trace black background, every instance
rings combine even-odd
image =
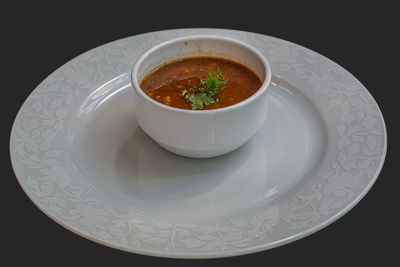
[[[319,266],[377,263],[389,262],[395,258],[399,240],[398,221],[399,205],[397,181],[400,177],[395,171],[394,148],[396,144],[394,131],[396,98],[399,87],[399,44],[395,38],[399,32],[399,20],[394,7],[373,1],[357,6],[330,1],[321,1],[319,5],[294,4],[287,1],[258,3],[249,1],[213,2],[186,1],[176,5],[169,1],[162,3],[147,1],[144,5],[133,2],[99,1],[86,6],[71,2],[57,1],[50,5],[19,3],[3,6],[1,19],[2,85],[2,120],[7,122],[7,128],[2,130],[4,153],[1,193],[1,225],[2,261],[10,260],[15,264],[29,263],[41,266],[88,264],[94,265],[181,264],[255,264],[255,260],[266,265],[276,264],[285,265],[289,264]],[[312,235],[293,243],[270,250],[253,254],[223,259],[201,260],[179,260],[158,258],[133,254],[106,247],[80,237],[63,228],[44,215],[27,197],[19,186],[12,171],[7,148],[12,123],[21,105],[35,87],[57,68],[85,51],[114,40],[150,31],[189,27],[206,27],[236,29],[260,33],[288,40],[316,51],[338,63],[360,80],[375,98],[383,113],[387,127],[389,144],[385,165],[375,185],[359,204],[336,222]]]

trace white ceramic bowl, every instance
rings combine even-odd
[[[183,156],[195,158],[208,158],[226,154],[241,146],[253,136],[265,121],[267,114],[267,99],[266,95],[271,79],[271,69],[268,62],[262,54],[248,45],[236,40],[224,37],[199,35],[180,38],[164,42],[145,52],[137,61],[132,71],[132,82],[135,94],[135,103],[137,120],[142,129],[156,142],[167,150]],[[148,96],[143,92],[139,85],[142,79],[152,70],[158,66],[174,59],[194,56],[216,56],[231,59],[247,66],[255,72],[263,81],[262,85],[258,91],[247,99],[234,105],[223,108],[211,110],[188,110],[176,108],[159,103]]]

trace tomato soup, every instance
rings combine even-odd
[[[262,81],[254,72],[244,65],[228,59],[213,57],[192,57],[169,62],[151,71],[142,81],[140,85],[141,89],[151,98],[161,103],[175,108],[205,110],[223,108],[240,102],[248,98],[256,92],[262,86]]]

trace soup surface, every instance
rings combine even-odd
[[[260,88],[262,83],[259,77],[251,70],[247,67],[241,64],[228,59],[212,57],[192,57],[169,62],[151,71],[142,81],[140,85],[141,89],[151,98],[163,104],[177,108],[186,109],[197,109],[204,110],[221,108],[235,104],[248,98],[252,95]]]

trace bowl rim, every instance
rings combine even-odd
[[[131,82],[135,91],[147,102],[166,110],[179,113],[194,114],[211,114],[224,112],[243,107],[248,105],[254,102],[266,92],[270,85],[272,76],[270,64],[266,58],[255,48],[239,40],[227,37],[211,35],[191,35],[172,39],[161,43],[148,50],[141,55],[134,65],[131,71]],[[259,89],[252,95],[248,98],[240,102],[226,107],[208,110],[193,110],[177,108],[163,104],[149,97],[140,87],[137,77],[139,67],[148,56],[160,49],[171,44],[188,41],[194,41],[196,40],[220,40],[234,43],[250,51],[257,56],[264,66],[265,70],[265,78]]]

